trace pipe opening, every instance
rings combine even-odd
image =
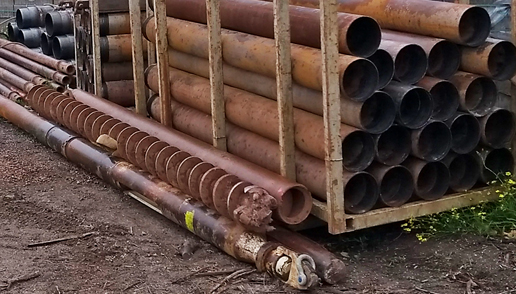
[[[395,75],[396,79],[404,83],[413,84],[417,82],[423,78],[427,70],[428,63],[426,53],[420,46],[416,45],[408,45],[401,49],[396,56],[394,65]]]
[[[43,54],[48,55],[50,55],[49,56],[53,54],[52,48],[52,44],[51,40],[47,34],[46,33],[42,33],[41,36],[41,47]]]
[[[346,136],[343,140],[342,145],[343,160],[343,164],[346,169],[350,171],[360,171],[365,169],[370,165],[374,158],[374,142],[372,137],[367,133],[363,131],[355,131]]]
[[[51,36],[55,36],[54,24],[53,15],[52,13],[47,13],[45,17],[45,26],[47,33]]]
[[[23,9],[18,9],[16,12],[15,19],[16,17],[16,22],[19,28],[23,28],[23,25],[26,21],[27,16]]]
[[[504,176],[506,172],[513,172],[514,160],[510,150],[503,148],[501,149],[494,149],[485,157],[483,171],[485,183],[488,183],[497,179],[497,177]]]
[[[390,54],[386,51],[382,49],[378,49],[375,53],[368,58],[376,67],[379,75],[378,85],[378,89],[382,89],[389,84],[392,79],[394,75],[394,62]]]
[[[341,84],[342,86],[341,91],[349,98],[356,101],[362,101],[372,95],[377,88],[378,84],[378,72],[373,63],[366,59],[358,59],[348,65],[343,74]]]
[[[466,109],[470,112],[475,115],[482,116],[487,114],[494,106],[496,102],[497,96],[497,88],[495,84],[491,79],[484,77],[478,77],[469,85],[466,91],[465,98],[465,103]]]
[[[357,56],[364,57],[368,57],[374,54],[378,48],[380,44],[381,40],[381,30],[379,25],[373,18],[364,16],[359,18],[352,22],[348,28],[346,36],[346,40],[347,46],[352,55]],[[367,34],[363,33],[367,31]]]
[[[345,206],[345,210],[350,213],[358,214],[367,212],[373,208],[377,201],[379,196],[379,190],[378,185],[374,177],[367,173],[363,172],[355,174],[351,177],[345,185],[344,190]]]
[[[466,45],[474,47],[480,45],[485,42],[485,41],[489,35],[491,27],[491,22],[490,17],[486,10],[480,7],[474,6],[466,10],[460,19],[459,24],[459,36],[462,42]]]
[[[423,167],[417,176],[416,185],[416,192],[419,197],[425,200],[435,200],[441,198],[445,193],[449,187],[450,176],[449,172],[447,168],[443,163],[439,162],[429,162]]]
[[[18,33],[17,39],[19,43],[25,44],[25,36],[23,31],[21,30],[19,30]]]
[[[440,81],[431,88],[430,92],[433,104],[432,118],[436,120],[444,121],[449,119],[455,114],[459,107],[460,103],[460,95],[456,87],[451,83],[447,81]]]
[[[490,146],[494,148],[499,148],[506,147],[510,142],[514,134],[515,129],[515,125],[512,113],[510,111],[503,109],[499,109],[494,112],[488,117],[484,127],[484,135],[486,143]]]
[[[402,166],[394,166],[387,171],[384,175],[381,181],[380,186],[380,199],[385,205],[393,207],[397,207],[402,205],[408,201],[411,197],[414,191],[414,187],[412,175],[408,169]]]
[[[376,92],[363,103],[360,113],[360,118],[361,124],[366,131],[372,134],[378,134],[383,132],[387,130],[393,123],[395,119],[396,115],[396,108],[395,104],[393,100],[387,93],[383,92]]]
[[[460,65],[461,57],[461,53],[459,47],[453,43],[445,40],[444,41],[438,42],[431,50],[428,56],[428,73],[433,76],[443,79],[449,79],[452,75],[456,73]]]
[[[282,202],[278,209],[278,213],[280,214],[283,221],[290,224],[296,224],[300,222],[305,219],[308,215],[310,211],[311,203],[310,199],[311,196],[303,191],[297,187],[293,187],[283,194],[281,202]]]
[[[516,47],[511,43],[506,41],[502,41],[494,45],[488,57],[488,65],[489,71],[494,79],[499,80],[504,80],[511,79],[514,75],[516,71]]]
[[[480,172],[480,168],[477,162],[474,157],[469,154],[464,154],[462,155],[458,155],[451,161],[449,166],[450,178],[450,188],[455,191],[459,192],[462,191],[466,191],[470,189],[475,185],[479,178]]]
[[[425,160],[430,161],[437,161],[442,159],[446,156],[449,151],[451,147],[452,139],[451,133],[448,127],[443,122],[434,121],[424,126],[420,133],[417,145],[419,156]]]
[[[461,114],[454,119],[450,126],[452,137],[452,150],[459,154],[463,154],[468,153],[475,149],[479,141],[480,137],[480,126],[477,119],[474,116],[466,114]]]
[[[8,37],[10,41],[16,42],[19,30],[17,25],[15,24],[17,23],[9,23],[8,26]]]
[[[420,128],[428,121],[431,116],[432,112],[432,103],[430,94],[425,90],[421,88],[413,88],[408,91],[404,95],[400,104],[398,112],[398,116],[401,123],[405,126],[412,129]]]
[[[379,135],[376,141],[376,159],[377,161],[386,165],[396,165],[401,163],[407,158],[410,153],[411,149],[411,141],[410,132],[406,128],[399,126],[393,126],[383,133]]]

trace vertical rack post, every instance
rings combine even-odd
[[[155,64],[156,62],[156,47],[149,41],[145,40],[146,43],[147,41],[147,59],[148,65]],[[150,17],[154,15],[153,11],[151,10],[149,5],[149,1],[145,1],[146,5],[146,17]],[[148,91],[149,97],[155,93],[153,91],[149,89]]]
[[[293,115],[292,92],[290,33],[289,8],[289,0],[274,0],[274,33],[276,48],[276,75],[277,97],[279,120],[279,141],[281,160],[280,169],[282,176],[295,181],[296,177],[295,162],[295,151],[294,130]]]
[[[101,63],[100,36],[99,25],[99,0],[90,0],[91,21],[92,27],[91,29],[92,33],[93,60],[94,89],[94,94],[100,97],[102,93],[102,86]]]
[[[143,42],[141,23],[141,9],[139,0],[129,0],[129,9],[131,30],[132,50],[133,76],[135,100],[136,112],[141,115],[147,116],[146,97],[145,91],[144,76]]]
[[[516,0],[512,0],[511,3],[511,37],[512,41],[516,46]],[[511,96],[510,111],[514,113],[516,113],[516,86],[511,79]],[[511,151],[514,157],[516,158],[516,137],[513,137],[513,139],[511,143]],[[513,175],[515,175],[516,173],[516,165],[513,169]]]
[[[227,151],[225,111],[224,85],[223,78],[221,34],[220,11],[220,7],[219,0],[206,0],[207,22],[209,41],[209,61],[210,83],[211,110],[212,124],[212,130],[213,146],[223,151]]]
[[[155,23],[156,31],[156,38],[157,64],[159,76],[159,83],[160,111],[161,123],[172,128],[172,116],[169,77],[168,47],[167,30],[167,17],[165,0],[154,0]]]
[[[326,183],[327,197],[327,213],[328,229],[330,233],[335,234],[344,232],[346,228],[344,204],[343,173],[342,143],[340,137],[340,93],[338,69],[338,44],[337,5],[336,0],[320,0],[320,6],[321,40],[321,47],[323,63],[322,71],[323,83],[323,111],[325,146]]]

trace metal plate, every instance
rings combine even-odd
[[[192,168],[191,172],[189,174],[188,183],[190,194],[193,197],[200,200],[200,185],[202,177],[207,171],[214,167],[211,163],[201,162]]]
[[[160,179],[164,181],[168,181],[167,176],[167,172],[166,165],[169,158],[171,156],[175,153],[179,151],[179,149],[175,147],[169,146],[167,146],[164,148],[157,154],[155,162],[155,166],[156,174]]]
[[[137,143],[135,151],[135,155],[136,165],[143,169],[148,171],[146,167],[145,160],[145,156],[147,152],[147,151],[152,144],[160,140],[155,137],[151,136],[146,136]]]
[[[151,144],[147,150],[145,154],[145,164],[146,170],[150,173],[154,175],[157,175],[156,170],[156,159],[158,155],[164,148],[169,146],[169,144],[161,141],[157,141],[157,142]]]
[[[176,176],[176,181],[179,189],[183,191],[188,194],[191,194],[189,188],[188,181],[190,173],[193,168],[193,167],[202,162],[203,161],[199,158],[191,156],[191,157],[186,158],[183,162],[181,162],[177,169]]]
[[[209,170],[205,173],[201,179],[199,192],[202,202],[210,208],[215,209],[213,202],[213,189],[215,184],[222,176],[228,174],[223,169],[216,167]]]
[[[136,162],[136,148],[139,142],[144,138],[150,136],[146,133],[141,131],[138,131],[134,133],[128,138],[124,148],[125,148],[125,153],[127,157],[127,158],[132,164],[137,165]]]
[[[223,176],[214,184],[213,193],[213,200],[215,208],[220,214],[227,217],[232,217],[228,212],[228,208],[227,206],[229,193],[234,186],[241,181],[236,175],[228,174]]]

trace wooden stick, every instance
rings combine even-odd
[[[49,245],[54,244],[60,242],[76,239],[81,239],[89,236],[94,234],[96,232],[90,232],[80,235],[75,235],[67,237],[60,238],[47,241],[37,242],[38,243],[33,243],[26,245],[29,247],[36,247]]]
[[[30,274],[29,274],[10,279],[4,282],[6,285],[1,287],[5,288],[3,289],[5,290],[9,290],[12,285],[16,283],[27,281],[38,277],[40,276],[40,274],[39,272],[35,272]]]
[[[235,279],[244,275],[250,274],[251,273],[255,271],[254,269],[252,270],[241,269],[234,272],[225,278],[210,291],[210,294],[215,292],[218,289],[225,283],[229,280],[233,278],[235,278]]]

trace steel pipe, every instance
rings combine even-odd
[[[133,78],[132,66],[132,62],[123,62],[119,63],[102,63],[102,80],[105,82],[115,81],[128,80],[132,80]],[[88,65],[92,68],[92,64]],[[93,61],[91,59],[91,64]]]
[[[33,83],[22,78],[1,67],[0,68],[0,79],[1,79],[16,87],[25,91],[26,92],[28,92],[34,85]]]
[[[479,142],[480,138],[480,126],[478,120],[472,115],[468,113],[457,112],[454,116],[445,122],[448,126],[451,132],[452,136],[452,141],[451,150],[459,154],[464,154],[469,153],[474,150],[477,146]]]
[[[130,18],[129,13],[110,13],[108,14],[101,14],[99,17],[99,30],[101,36],[114,35],[131,34]]]
[[[498,93],[496,85],[491,79],[473,74],[464,72],[459,72],[450,78],[450,82],[454,84],[458,90],[460,95],[460,109],[470,113],[477,117],[485,115],[490,112],[495,105]]]
[[[370,16],[374,18],[380,25],[383,28],[446,39],[459,44],[463,44],[469,46],[479,46],[485,41],[489,34],[491,25],[491,21],[488,13],[481,7],[443,2],[430,1],[426,0],[377,0],[373,1],[353,0],[338,0],[338,11]],[[319,0],[290,0],[290,4],[316,8],[319,6]]]
[[[49,36],[53,37],[61,35],[73,34],[73,24],[72,11],[64,10],[66,11],[53,11],[46,14],[45,19],[45,27],[46,31],[49,35]]]
[[[101,96],[118,105],[125,107],[132,107],[135,105],[134,92],[134,84],[132,80],[122,80],[120,81],[116,81],[104,82],[102,86],[102,94]]]
[[[40,39],[42,53],[48,56],[53,56],[52,46],[52,42],[53,38],[49,36],[46,32],[43,32],[41,35],[41,41]]]
[[[460,97],[459,93],[457,89],[453,84],[448,81],[438,79],[430,77],[425,77],[416,84],[429,92],[431,96],[433,104],[432,119],[437,120],[444,121],[450,119],[457,111],[459,107],[460,103]]]
[[[485,145],[495,149],[507,147],[509,146],[513,139],[515,131],[515,127],[514,116],[512,112],[506,109],[499,108],[483,117],[479,118],[481,139],[481,142]]]
[[[393,81],[384,89],[395,101],[397,108],[396,122],[397,122],[401,125],[411,129],[417,129],[422,127],[431,118],[433,107],[433,103],[430,94],[424,89],[420,87],[407,85]]]
[[[0,58],[0,67],[5,69],[12,73],[13,74],[27,81],[29,81],[37,85],[47,84],[48,80],[45,79],[39,75],[32,72],[22,67],[10,62],[9,61],[2,58]]]
[[[8,29],[8,39],[13,42],[17,42],[18,40],[19,29],[16,23],[17,22],[9,22],[7,27]]]
[[[411,134],[412,148],[411,154],[416,157],[431,162],[442,160],[448,153],[452,145],[452,133],[445,123],[438,121],[431,121],[420,129],[412,130]]]
[[[480,174],[480,167],[477,161],[473,155],[469,154],[458,154],[451,151],[442,161],[448,168],[450,175],[450,189],[456,192],[462,192],[467,191],[473,188],[477,182],[479,178]]]
[[[12,88],[9,84],[2,79],[0,79],[0,95],[2,95],[6,97],[10,100],[19,102],[23,97],[23,96],[19,94],[23,92],[19,91],[19,93],[17,90]]]
[[[220,18],[222,27],[228,29],[268,38],[274,38],[274,11],[272,3],[249,0],[220,1]],[[345,13],[338,13],[337,20],[339,30],[338,39],[339,51],[344,54],[348,54],[363,57],[367,57],[373,54],[378,48],[381,38],[380,27],[373,18]],[[320,49],[321,43],[319,10],[298,6],[290,6],[289,10],[291,42]],[[206,24],[206,4],[204,0],[167,0],[166,3],[168,16],[189,21]]]
[[[233,66],[274,78],[276,74],[275,61],[275,40],[227,30],[222,30],[223,60]],[[366,59],[340,54],[339,59],[340,90],[344,96],[357,101],[362,101],[369,97],[378,86],[378,72],[373,63]],[[199,24],[167,17],[167,32],[169,46],[176,50],[207,59],[208,58],[207,29],[206,25]],[[291,51],[292,61],[292,80],[302,86],[317,90],[322,90],[322,59],[320,50],[299,45],[292,45]],[[155,43],[155,25],[152,16],[143,23],[143,32],[147,40]]]
[[[273,196],[278,200],[278,205],[283,208],[276,211],[276,217],[286,223],[298,223],[305,219],[310,212],[311,206],[311,198],[307,189],[303,186],[292,182],[272,172],[257,166],[240,158],[221,151],[215,148],[210,145],[179,132],[168,128],[156,122],[133,113],[122,107],[103,99],[101,99],[81,90],[71,90],[71,94],[75,99],[126,123],[137,127],[141,130],[188,153],[223,169],[227,172],[233,174],[237,174],[243,180],[264,188]]]
[[[43,29],[39,28],[29,28],[27,29],[20,29],[18,33],[18,37],[17,38],[18,42],[22,43],[29,48],[35,48],[40,47],[41,39],[41,35],[44,31]]]
[[[392,125],[388,130],[381,134],[374,136],[375,142],[375,160],[383,164],[392,166],[401,164],[409,155],[411,151],[411,134],[408,128],[396,125]]]
[[[100,44],[101,58],[103,62],[107,62],[111,63],[132,61],[132,43],[130,34],[125,34],[121,35],[109,35],[105,37],[100,37]],[[144,42],[143,48],[144,54],[147,52],[147,46]]]
[[[21,8],[16,11],[16,21],[17,25],[20,29],[24,29],[36,27],[43,27],[45,24],[45,17],[46,13],[53,11],[55,7],[49,6],[31,6],[27,7]]]
[[[378,49],[375,53],[368,58],[376,67],[378,71],[379,75],[379,79],[378,86],[379,89],[383,89],[390,83],[394,76],[394,61],[390,54],[386,51],[382,49]]]
[[[75,58],[75,39],[73,35],[65,35],[61,36],[55,36],[52,41],[52,48],[53,54],[55,58],[65,60]]]
[[[436,200],[444,196],[449,187],[450,179],[450,174],[445,164],[441,162],[428,162],[412,157],[410,157],[402,164],[409,169],[413,177],[415,195],[424,200]]]
[[[384,206],[395,207],[399,207],[408,201],[414,193],[414,186],[412,176],[410,172],[406,167],[399,165],[389,166],[378,163],[373,163],[367,170],[370,174],[374,176],[379,186],[380,191],[379,200]]]
[[[459,47],[455,44],[449,41],[443,39],[400,32],[388,30],[382,30],[382,38],[388,40],[394,41],[406,44],[418,44],[425,52],[428,59],[428,65],[427,74],[431,76],[443,79],[448,79],[459,69],[461,54]]]
[[[494,39],[488,39],[486,42],[478,47],[473,48],[464,46],[462,48],[462,56],[460,65],[462,71],[474,73],[488,77],[497,80],[504,80],[511,79],[516,73],[516,47],[511,43],[512,42]]]
[[[514,166],[514,158],[510,150],[505,148],[498,149],[484,148],[479,148],[471,154],[475,156],[475,158],[480,168],[480,176],[479,181],[485,184],[489,184],[493,181],[499,180],[504,177],[505,177],[505,173],[509,172],[512,174]]]
[[[384,50],[389,53],[394,61],[394,79],[395,79],[403,83],[414,84],[423,78],[427,70],[428,64],[426,53],[419,45],[413,44],[407,44],[390,40],[382,39],[379,48]]]

